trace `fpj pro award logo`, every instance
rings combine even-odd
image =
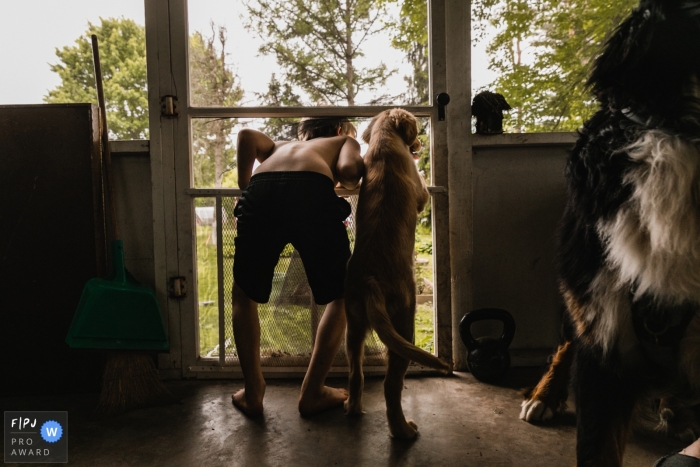
[[[67,411],[9,411],[4,413],[4,445],[5,449],[4,458],[5,463],[15,462],[26,463],[67,463],[67,434],[68,428]]]

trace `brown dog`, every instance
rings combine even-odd
[[[429,198],[428,190],[414,163],[412,152],[417,152],[421,145],[417,137],[417,120],[408,112],[401,109],[392,109],[375,116],[361,138],[370,146],[364,158],[366,172],[361,185],[357,210],[357,232],[354,252],[348,264],[345,294],[346,300],[347,328],[346,343],[350,370],[349,381],[349,397],[345,404],[347,414],[361,414],[363,382],[362,364],[365,335],[371,327],[389,349],[388,367],[384,385],[388,422],[391,435],[397,438],[410,439],[417,435],[417,424],[404,418],[401,403],[404,375],[411,360],[433,368],[448,371],[449,365],[410,343],[413,339],[415,309],[414,248],[417,213],[422,211]]]

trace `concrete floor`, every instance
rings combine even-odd
[[[365,415],[357,418],[347,418],[340,407],[307,419],[299,417],[296,406],[300,384],[299,380],[269,380],[265,401],[265,416],[257,421],[246,418],[232,406],[230,394],[241,387],[241,381],[179,381],[166,383],[171,391],[182,399],[182,404],[138,410],[107,420],[96,420],[89,416],[97,401],[97,394],[82,395],[0,399],[1,410],[67,410],[69,425],[69,466],[171,466],[281,466],[288,467],[305,466],[574,466],[575,418],[571,411],[546,426],[532,426],[518,419],[521,398],[518,388],[531,384],[538,379],[539,370],[513,368],[503,386],[492,386],[477,382],[468,372],[448,377],[407,377],[403,400],[404,412],[418,424],[420,435],[416,442],[398,442],[390,439],[385,417],[381,378],[366,378]],[[653,434],[636,434],[626,450],[625,466],[651,466],[657,457],[684,446],[679,442]],[[329,380],[330,385],[345,386],[346,379]]]

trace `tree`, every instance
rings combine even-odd
[[[505,127],[517,131],[571,131],[576,129],[595,112],[597,105],[585,85],[592,61],[600,51],[607,37],[638,2],[634,0],[473,0],[473,16],[477,41],[488,26],[499,30],[487,48],[490,58],[490,68],[500,74],[491,86],[493,91],[503,94],[513,108],[504,121]],[[532,58],[526,60],[525,54]]]
[[[408,86],[405,96],[405,102],[411,105],[429,105],[428,28],[428,6],[426,0],[384,0],[388,3],[400,2],[400,13],[399,20],[386,23],[392,34],[392,46],[406,54],[406,59],[412,65],[413,75],[403,77]],[[423,145],[418,164],[418,169],[429,182],[431,176],[429,123],[429,119],[419,119],[419,138]],[[431,226],[431,206],[429,203],[419,217],[419,223],[429,230]]]
[[[51,70],[59,75],[62,81],[55,89],[49,91],[43,100],[48,103],[73,103],[77,102],[97,104],[97,98],[90,35],[96,34],[100,47],[100,59],[109,131],[115,139],[135,139],[148,138],[148,113],[145,32],[144,27],[129,19],[121,18],[100,18],[100,25],[95,25],[89,22],[86,34],[76,39],[74,46],[66,46],[55,51],[60,63],[50,65]]]
[[[234,106],[239,104],[244,95],[239,79],[228,63],[226,50],[227,38],[226,28],[211,23],[212,36],[206,36],[197,31],[191,35],[189,49],[191,102],[193,106]],[[238,120],[229,118],[193,119],[193,145],[192,152],[195,186],[221,188],[224,174],[235,167],[235,150],[229,137]]]
[[[392,33],[392,46],[406,54],[406,58],[413,70],[413,75],[403,77],[408,86],[405,102],[411,105],[427,105],[429,101],[428,34],[428,6],[426,0],[384,0],[388,3],[400,2],[400,20],[387,23],[388,28]]]
[[[293,88],[288,82],[280,83],[277,79],[274,72],[268,85],[268,90],[266,94],[255,93],[262,105],[279,107],[284,106],[302,106],[302,101],[300,97],[293,92]],[[265,120],[265,123],[261,130],[272,139],[277,141],[282,140],[287,141],[297,139],[297,126],[300,118],[270,118]]]
[[[45,102],[54,103],[97,102],[90,34],[96,34],[100,45],[100,58],[107,111],[108,125],[113,138],[120,139],[148,138],[148,115],[145,28],[129,19],[101,18],[100,26],[89,23],[86,35],[77,39],[75,46],[55,50],[61,63],[50,66],[51,70],[59,74],[63,82],[44,97]],[[227,61],[225,28],[212,24],[211,36],[206,36],[200,32],[194,32],[190,38],[190,87],[192,106],[235,106],[242,100],[244,94],[238,78]],[[193,124],[193,169],[196,186],[222,186],[223,175],[235,166],[235,150],[232,146],[229,138],[237,119],[194,119]]]
[[[247,28],[256,32],[264,42],[259,51],[263,54],[274,55],[283,71],[285,82],[293,83],[309,95],[312,101],[335,105],[343,103],[355,106],[358,90],[374,90],[385,83],[386,79],[393,73],[382,63],[374,67],[358,67],[357,60],[365,55],[361,47],[367,39],[381,31],[386,27],[380,20],[386,12],[384,2],[377,0],[246,0],[246,5],[249,16]]]

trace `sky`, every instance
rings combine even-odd
[[[61,82],[57,74],[50,71],[49,64],[58,63],[54,49],[73,45],[78,37],[85,34],[88,22],[99,23],[99,18],[118,17],[123,16],[144,25],[144,0],[0,0],[0,82],[0,105],[15,104],[39,104],[50,89],[54,88]],[[240,1],[226,0],[191,0],[188,14],[190,31],[198,30],[209,33],[211,19],[227,27],[229,37],[231,60],[247,93],[248,105],[254,105],[254,92],[264,92],[271,73],[276,71],[274,58],[258,56],[255,40],[241,27],[238,12]],[[406,88],[400,71],[407,71],[406,65],[401,63],[402,57],[401,53],[389,47],[386,38],[381,38],[372,43],[368,43],[366,49],[380,57],[390,67],[399,68],[400,72],[388,82],[384,91],[389,94],[397,94]],[[486,85],[496,77],[487,69],[488,59],[484,51],[485,41],[472,50],[472,70],[473,90]],[[359,94],[356,103],[360,104],[369,99],[369,94]]]

